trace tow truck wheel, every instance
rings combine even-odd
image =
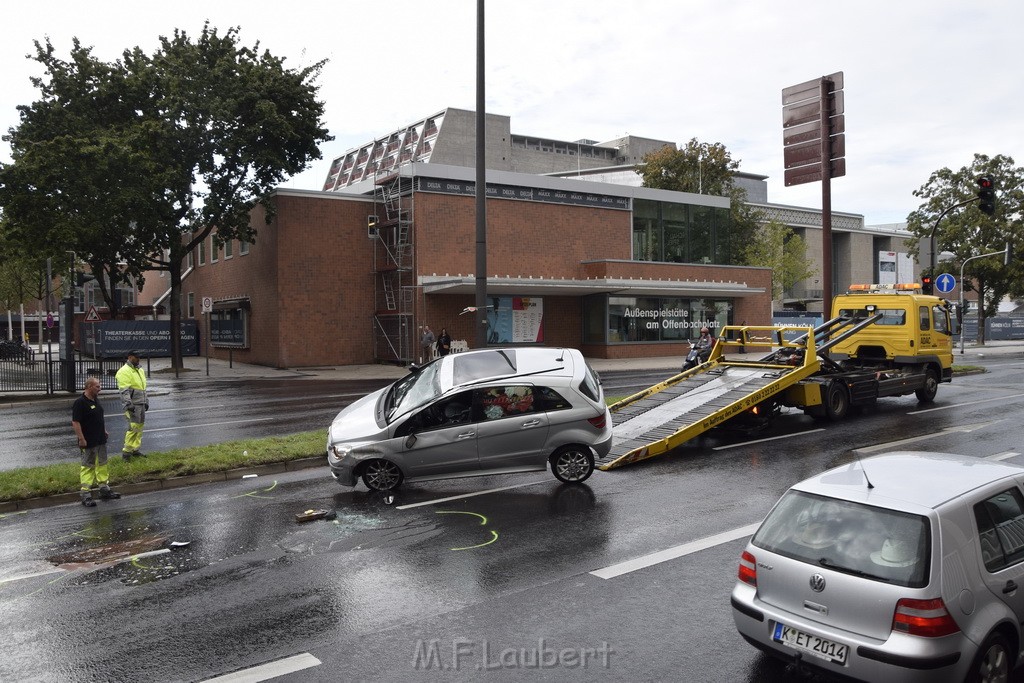
[[[850,409],[850,403],[849,396],[844,386],[839,382],[834,381],[828,387],[824,404],[824,410],[826,418],[832,421],[837,421],[846,417]]]
[[[923,387],[914,392],[919,402],[925,403],[929,403],[933,401],[937,393],[938,385],[938,377],[933,369],[927,370]]]

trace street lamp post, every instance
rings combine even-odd
[[[1000,255],[1008,255],[1010,247],[1007,243],[1006,249],[979,255],[965,259],[961,267],[960,276],[960,299],[959,303],[962,317],[964,313],[964,305],[965,301],[964,296],[965,289],[964,282],[965,265],[969,262],[976,259]],[[964,355],[964,337],[963,326],[961,322],[960,339],[960,354]],[[978,305],[982,304],[980,299]]]

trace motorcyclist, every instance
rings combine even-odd
[[[684,362],[682,368],[683,372],[697,365],[706,361],[710,354],[714,341],[707,326],[702,326],[698,340],[691,345],[691,349]]]
[[[713,344],[713,339],[707,326],[703,326],[700,332],[700,336],[697,341],[693,346],[698,352],[703,352],[710,349]]]

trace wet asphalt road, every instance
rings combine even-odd
[[[942,385],[936,403],[923,412],[913,398],[881,400],[874,411],[825,426],[796,413],[784,415],[769,432],[751,436],[727,433],[701,438],[669,455],[594,476],[583,486],[565,486],[543,473],[409,485],[394,500],[364,490],[338,488],[323,469],[133,496],[89,510],[70,505],[0,517],[0,641],[5,643],[0,680],[198,681],[278,660],[320,663],[279,679],[290,681],[399,680],[668,680],[772,682],[798,680],[745,644],[734,632],[728,601],[744,536],[606,580],[589,572],[756,523],[792,482],[856,457],[852,450],[919,437],[905,447],[960,452],[979,457],[1021,452],[1018,425],[1024,411],[1024,362],[991,362],[994,372]],[[337,510],[337,519],[296,524],[294,514],[318,506]],[[119,552],[127,560],[97,568],[86,561],[115,561]],[[163,553],[171,540],[190,545]],[[1024,454],[1008,459],[1024,465]]]
[[[388,380],[340,381],[302,379],[290,380],[265,379],[208,381],[199,384],[173,381],[158,377],[150,382],[151,410],[147,412],[142,451],[162,451],[234,440],[294,433],[326,428],[341,409],[365,394],[388,384]],[[0,470],[77,461],[79,456],[70,421],[71,404],[75,397],[62,397],[11,406],[2,411],[5,445],[0,457]],[[607,395],[625,396],[664,379],[665,372],[634,373],[614,372],[605,377]],[[108,451],[112,454],[120,453],[127,423],[122,413],[116,392],[108,390],[101,394],[109,435]]]

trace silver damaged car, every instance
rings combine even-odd
[[[599,378],[577,349],[527,347],[483,349],[448,355],[412,369],[408,376],[353,403],[338,414],[328,430],[327,456],[332,476],[343,486],[354,486],[359,478],[371,490],[391,490],[406,482],[506,473],[550,470],[562,482],[579,483],[593,473],[595,459],[608,454],[612,441],[612,422]]]
[[[1010,464],[941,453],[898,452],[862,460],[826,472],[791,487],[771,510],[742,553],[731,602],[736,629],[750,644],[796,665],[824,671],[836,677],[861,681],[1006,682],[1021,656],[1024,609],[1024,468]]]

